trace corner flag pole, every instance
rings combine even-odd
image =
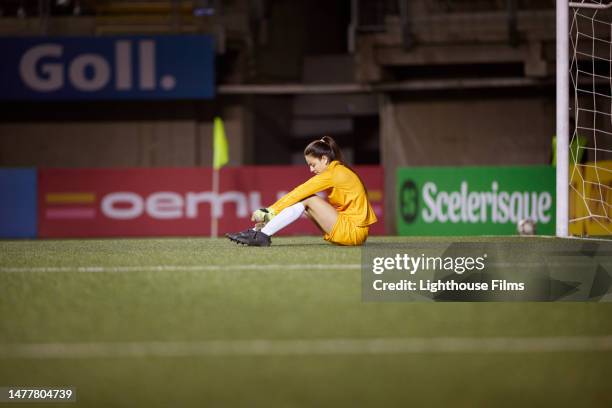
[[[223,120],[219,117],[214,117],[213,134],[213,160],[212,183],[212,190],[214,197],[217,197],[219,193],[219,186],[220,182],[219,175],[221,167],[228,163],[229,159],[228,148],[228,144],[224,129]],[[213,200],[211,207],[211,237],[215,239],[218,235],[218,220],[216,211],[216,207]]]

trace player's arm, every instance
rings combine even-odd
[[[333,186],[331,176],[331,172],[324,172],[312,177],[304,183],[298,186],[277,201],[271,206],[267,208],[275,214],[277,214],[284,209],[302,200],[319,192],[330,188]]]

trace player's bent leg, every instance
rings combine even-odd
[[[317,196],[313,196],[303,201],[306,207],[306,213],[321,230],[324,234],[325,240],[338,245],[356,246],[361,245],[367,240],[369,228],[367,227],[354,225],[349,219],[340,215],[331,204]]]
[[[329,234],[332,230],[338,219],[338,214],[335,208],[325,200],[318,196],[314,195],[307,198],[302,201],[307,210],[308,214],[323,231]]]
[[[252,229],[236,234],[227,234],[228,238],[235,242],[251,246],[269,246],[271,242],[270,237],[288,225],[294,222],[306,211],[307,215],[311,218],[324,234],[330,234],[332,231],[338,219],[338,214],[333,206],[323,199],[317,196],[311,196],[283,210],[270,221],[260,230]]]
[[[231,240],[238,243],[250,246],[268,246],[272,243],[270,237],[280,230],[284,228],[297,220],[305,210],[305,206],[300,202],[284,209],[260,229],[252,229],[236,234],[227,234],[227,237]]]
[[[297,220],[302,214],[305,210],[304,205],[300,202],[284,209],[265,225],[260,231],[264,233],[269,236],[273,235],[280,230],[284,228]]]
[[[306,209],[305,212],[306,215],[314,224],[320,231],[323,235],[324,234],[326,233],[311,214],[309,209]]]

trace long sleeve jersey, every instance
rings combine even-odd
[[[347,217],[357,226],[361,227],[370,225],[376,222],[377,218],[368,200],[366,191],[358,176],[351,170],[338,161],[332,161],[325,171],[312,177],[304,183],[298,186],[274,203],[270,208],[277,214],[284,209],[318,192],[328,190],[328,201],[339,213]]]

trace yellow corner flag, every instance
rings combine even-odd
[[[222,119],[218,117],[214,117],[213,142],[213,168],[218,169],[228,163],[229,159],[228,148],[228,144],[224,129],[224,127]]]

